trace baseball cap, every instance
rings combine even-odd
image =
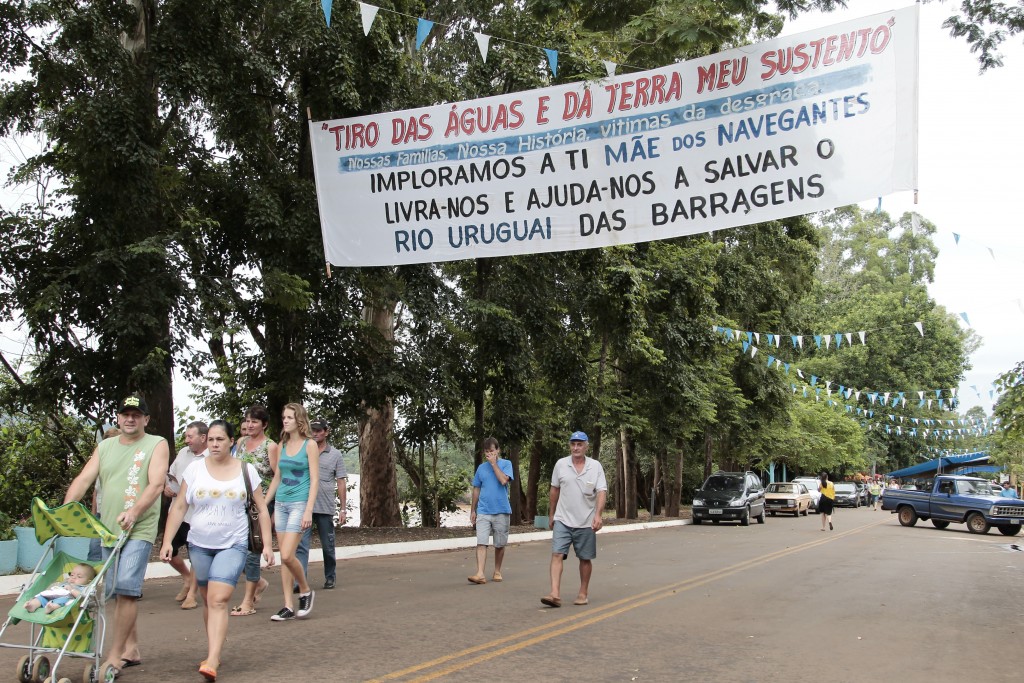
[[[131,410],[137,410],[145,415],[149,415],[148,405],[143,397],[136,395],[131,395],[122,400],[117,410],[118,414],[127,412]]]
[[[329,429],[329,424],[326,420],[319,419],[311,421],[310,426],[311,430],[325,430]]]
[[[587,442],[589,441],[588,437],[586,433],[582,431],[576,431],[571,434],[569,441],[578,441]]]

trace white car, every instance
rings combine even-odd
[[[795,483],[801,483],[806,487],[811,496],[811,509],[816,511],[818,507],[818,502],[821,496],[820,489],[820,482],[818,478],[808,477],[799,477],[792,480]]]

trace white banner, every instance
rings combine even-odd
[[[918,13],[916,6],[641,73],[490,98],[356,118],[310,123],[318,200],[327,262],[342,267],[392,265],[592,248],[695,234],[823,210],[917,187],[917,89]]]

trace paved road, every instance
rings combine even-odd
[[[701,525],[601,536],[589,606],[549,609],[538,602],[547,589],[548,542],[527,543],[508,549],[504,583],[475,586],[465,581],[474,566],[471,550],[347,561],[342,565],[339,589],[319,592],[312,617],[279,625],[268,620],[280,603],[279,583],[268,593],[255,617],[233,618],[221,681],[370,680],[420,681],[575,680],[610,681],[923,681],[1021,681],[1011,667],[1021,644],[1024,554],[1010,547],[1018,539],[971,535],[962,529],[901,528],[890,514],[863,509],[839,511],[835,532],[821,533],[817,518],[770,518],[764,526]],[[148,581],[140,623],[145,665],[126,670],[122,681],[199,681],[195,668],[205,652],[201,612],[175,609],[176,580]],[[572,599],[578,586],[574,559],[569,558],[563,598]],[[0,672],[11,681],[17,654],[0,649]],[[313,565],[314,587],[321,582],[320,565]],[[79,679],[80,664],[63,674]]]

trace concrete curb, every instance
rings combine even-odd
[[[349,560],[396,555],[475,548],[476,542],[475,537],[462,537],[460,538],[336,547],[336,556],[337,560]],[[620,525],[611,525],[603,527],[600,533],[617,533],[687,525],[691,520],[667,520],[663,521]],[[0,576],[0,595],[18,595],[30,578],[29,573],[16,575]],[[146,580],[159,578],[178,577],[177,572],[168,565],[161,562],[155,562],[147,565]],[[509,544],[517,544],[551,539],[551,531],[537,531],[509,535]],[[322,549],[315,548],[310,551],[309,559],[310,563],[323,561]]]

